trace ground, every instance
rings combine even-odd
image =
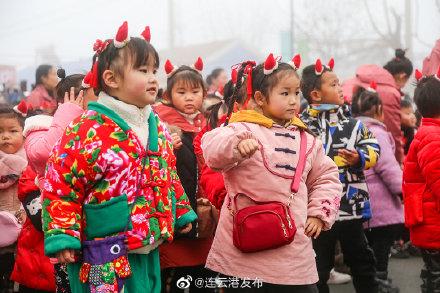
[[[420,286],[421,282],[420,275],[420,271],[422,267],[422,259],[419,257],[412,257],[408,259],[397,259],[391,258],[390,261],[389,270],[390,278],[392,278],[394,284],[400,287],[400,293],[415,293],[420,292]],[[354,289],[352,283],[344,285],[332,285],[330,291],[332,293],[353,293]]]

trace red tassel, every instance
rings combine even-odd
[[[246,100],[243,105],[243,109],[247,109],[247,106],[252,96],[253,89],[252,88],[252,67],[251,65],[247,65],[245,69],[245,71],[247,74],[247,96]]]
[[[334,67],[334,60],[335,59],[331,58],[328,63],[328,66],[330,69],[332,71]]]
[[[320,75],[322,74],[324,69],[322,65],[322,63],[320,59],[317,59],[315,63],[315,73],[316,75]]]
[[[295,70],[299,69],[301,62],[301,58],[300,54],[296,54],[298,55],[295,55],[292,59],[290,63]]]
[[[435,76],[439,81],[440,79],[440,65],[438,69],[438,70]]]
[[[92,73],[93,72],[89,71],[84,78],[82,82],[82,87],[85,88],[90,88],[90,85],[92,77]]]
[[[417,81],[420,81],[422,79],[423,75],[417,68],[415,71],[415,77]]]
[[[148,26],[146,26],[144,30],[141,34],[147,42],[150,42],[151,38],[151,36],[150,27]]]
[[[265,75],[268,75],[272,73],[278,66],[277,61],[274,57],[272,53],[270,53],[268,57],[266,59],[264,63],[264,70],[263,70]]]
[[[203,61],[201,58],[202,57],[198,57],[197,61],[194,63],[193,68],[198,71],[200,72],[202,71],[204,66]]]
[[[165,71],[167,75],[169,75],[173,73],[175,69],[174,70],[174,66],[169,59],[167,59],[164,66]]]
[[[96,60],[93,65],[92,68],[90,82],[90,87],[97,89],[98,87],[98,60]]]
[[[115,47],[120,48],[124,47],[128,42],[129,41],[128,30],[128,25],[127,21],[124,21],[124,22],[119,28],[117,33],[115,37],[114,43]]]
[[[237,69],[233,68],[235,69],[232,69],[231,74],[231,79],[233,84],[235,85],[237,83],[238,73]]]

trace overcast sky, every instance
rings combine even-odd
[[[169,0],[156,1],[150,0],[76,0],[72,1],[60,0],[0,0],[0,64],[7,64],[19,67],[35,64],[35,52],[37,48],[52,45],[62,62],[78,60],[92,55],[92,45],[95,39],[112,37],[123,20],[128,20],[130,35],[138,35],[146,25],[150,25],[152,32],[152,43],[159,49],[169,46]],[[174,33],[176,46],[180,46],[217,40],[240,38],[262,52],[280,52],[281,46],[280,36],[282,31],[288,31],[290,25],[289,0],[223,0],[219,1],[205,0],[174,0]],[[367,17],[363,0],[313,0],[294,0],[295,19],[300,24],[313,24],[308,27],[295,30],[299,34],[314,32],[313,21],[318,22],[323,19],[344,33],[354,38],[369,37],[377,37]],[[422,42],[414,41],[414,50],[416,54],[427,55],[436,39],[440,39],[440,15],[439,0],[411,0],[413,17],[413,30],[417,32]],[[386,31],[383,0],[368,0],[375,20],[381,30]],[[404,0],[390,0],[386,2],[400,15],[404,15]],[[323,40],[330,38],[323,33]]]

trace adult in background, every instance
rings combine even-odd
[[[56,67],[49,65],[43,64],[38,67],[36,71],[36,82],[35,87],[29,96],[26,100],[28,106],[31,106],[33,110],[40,110],[45,113],[49,114],[53,114],[58,107],[56,99],[54,97],[54,92],[59,80],[58,80]]]
[[[207,93],[210,94],[214,94],[218,89],[222,87],[227,83],[228,79],[228,77],[226,71],[222,68],[216,68],[210,73],[206,79],[206,82],[208,86],[208,90]]]
[[[422,73],[426,76],[436,74],[438,69],[440,65],[440,39],[438,39],[435,44],[432,50],[430,55],[425,58],[423,62],[423,66]]]
[[[401,89],[406,85],[413,70],[412,62],[405,56],[405,51],[401,49],[396,49],[395,56],[383,67],[372,64],[360,66],[357,70],[355,77],[344,82],[343,87],[344,96],[350,101],[353,94],[359,86],[368,88],[372,80],[377,83],[377,92],[382,101],[384,113],[384,122],[389,132],[391,132],[395,142],[395,156],[399,163],[402,164],[404,156],[402,141],[401,122],[401,117],[400,106],[402,94]]]

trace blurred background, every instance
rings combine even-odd
[[[165,0],[161,1],[143,0],[118,1],[114,0],[81,0],[69,1],[41,0],[37,1],[25,0],[0,0],[0,83],[8,87],[16,87],[25,80],[28,91],[35,80],[35,69],[39,64],[46,63],[65,68],[68,74],[85,72],[91,68],[92,46],[96,38],[112,38],[122,21],[128,20],[130,35],[139,35],[147,24],[151,27],[153,45],[158,49],[161,60],[160,81],[164,81],[162,66],[167,57],[176,65],[194,62],[199,55],[204,59],[206,76],[213,68],[222,67],[229,71],[230,66],[245,59],[254,59],[260,62],[270,51],[289,60],[295,53],[301,53],[304,65],[313,62],[319,57],[325,60],[335,57],[336,69],[341,78],[352,76],[359,65],[369,63],[383,65],[394,56],[394,49],[399,48],[407,49],[407,54],[417,69],[440,37],[440,0],[271,0],[223,0],[219,1],[187,0]]]

